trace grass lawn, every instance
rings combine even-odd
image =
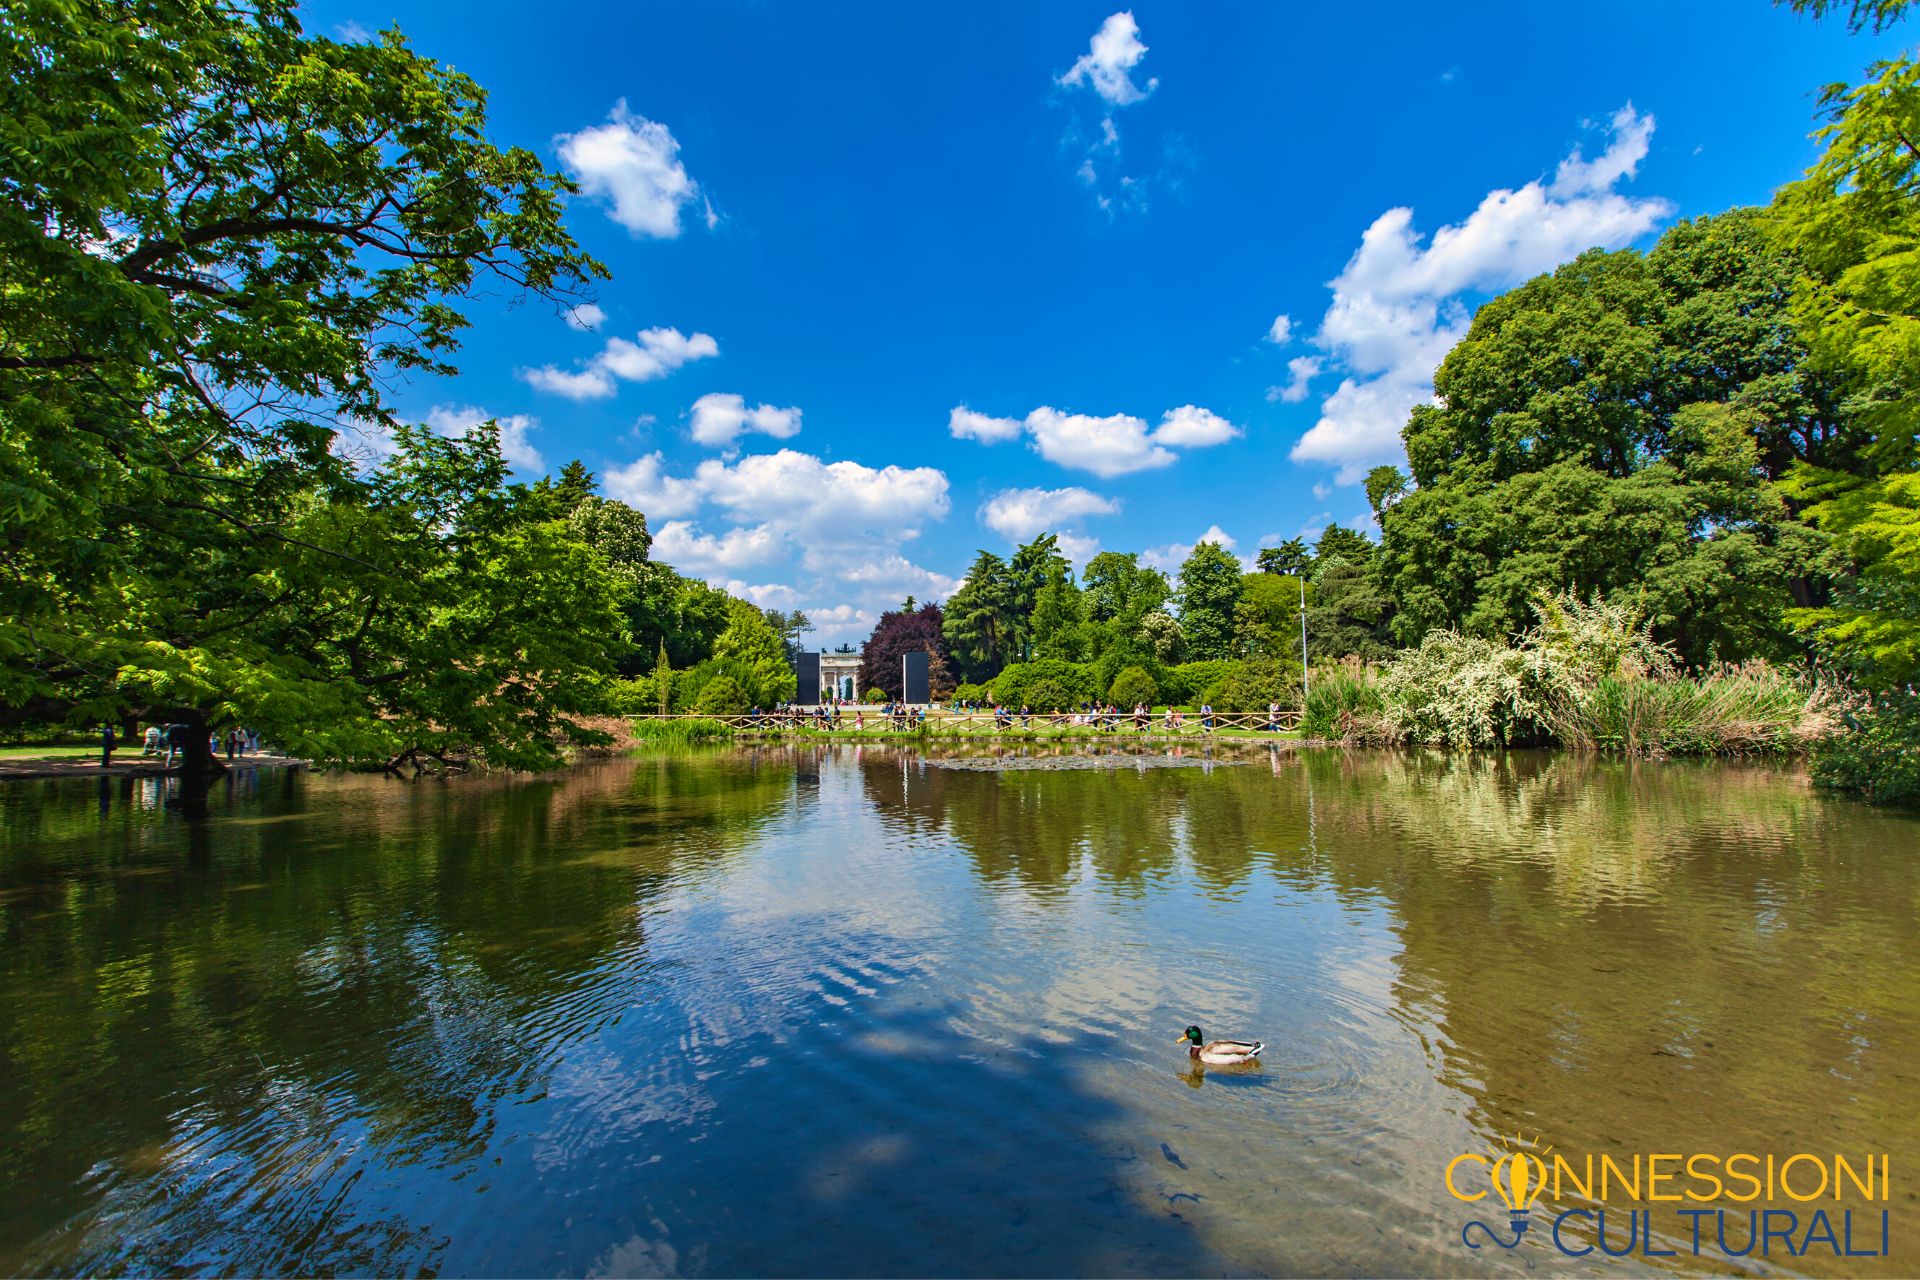
[[[73,746],[49,745],[0,747],[0,759],[11,760],[64,759],[97,756],[100,749],[97,745]],[[116,747],[116,754],[124,749]]]

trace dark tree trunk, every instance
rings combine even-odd
[[[191,797],[203,798],[213,778],[225,772],[226,766],[214,753],[209,742],[211,729],[205,712],[187,711],[179,716],[178,722],[189,727],[180,767],[184,791]]]

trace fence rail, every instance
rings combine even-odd
[[[1091,735],[1207,736],[1225,729],[1260,732],[1298,729],[1302,713],[1297,710],[1282,710],[1274,717],[1265,712],[1216,712],[1209,718],[1196,713],[1180,713],[1171,722],[1164,712],[1147,716],[1143,722],[1127,712],[1110,715],[1065,712],[997,715],[991,711],[928,711],[923,724],[931,733],[1084,731]],[[649,713],[626,716],[629,721],[716,721],[747,732],[915,732],[923,725],[918,714],[888,716],[871,704],[841,707],[839,716],[827,720],[808,708],[793,712],[750,714]]]

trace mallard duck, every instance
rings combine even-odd
[[[1264,1044],[1257,1040],[1249,1041],[1219,1040],[1206,1042],[1199,1026],[1189,1026],[1175,1043],[1187,1045],[1190,1058],[1201,1063],[1218,1066],[1241,1065],[1255,1061],[1264,1048]]]

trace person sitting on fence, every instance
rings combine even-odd
[[[1163,716],[1163,726],[1166,731],[1170,732],[1175,728],[1176,720],[1176,713],[1171,705],[1165,708]]]
[[[1204,729],[1210,732],[1214,727],[1214,713],[1210,702],[1203,702],[1200,712]]]
[[[1280,707],[1277,701],[1270,701],[1268,709],[1268,721],[1265,727],[1268,732],[1277,732],[1279,728],[1278,719]]]
[[[1136,703],[1133,714],[1137,731],[1143,733],[1147,731],[1150,713],[1148,709],[1144,703]]]
[[[1011,718],[1003,704],[995,704],[994,713],[996,732],[1011,727]]]

